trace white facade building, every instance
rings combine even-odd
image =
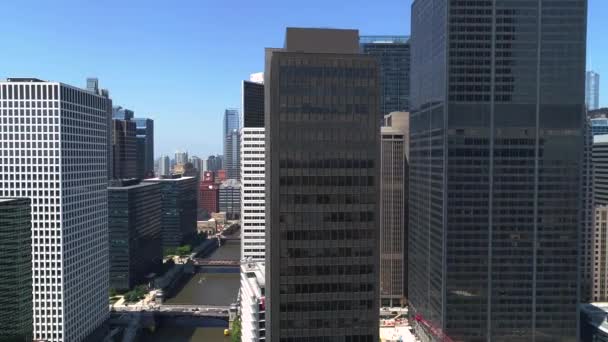
[[[242,225],[241,232],[241,255],[243,259],[260,260],[264,260],[265,256],[265,145],[265,132],[264,128],[242,127],[241,152],[241,190],[241,221]]]
[[[242,105],[243,111],[240,148],[241,152],[241,181],[242,185],[241,202],[241,257],[247,260],[264,260],[265,256],[265,140],[264,117],[264,96],[263,73],[258,73],[251,76],[251,81],[243,81],[242,88]]]
[[[263,262],[252,262],[241,265],[240,307],[241,321],[241,342],[265,341],[265,270]]]
[[[47,82],[35,79],[10,79],[0,82],[0,197],[27,197],[31,199],[32,218],[33,316],[34,339],[52,342],[82,340],[108,317],[108,281],[109,277],[107,188],[108,182],[108,120],[111,113],[111,99],[88,91],[56,82]]]
[[[170,159],[168,156],[164,155],[160,157],[159,166],[159,174],[156,176],[163,176],[170,175],[171,173]]]

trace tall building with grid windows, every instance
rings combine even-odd
[[[266,323],[266,341],[369,342],[378,341],[379,279],[378,233],[379,189],[379,67],[375,57],[359,53],[359,31],[353,30],[287,28],[284,49],[266,49],[265,77],[266,179]]]
[[[380,118],[392,112],[403,112],[409,110],[410,83],[410,44],[408,36],[362,36],[360,39],[361,52],[376,57],[380,67],[380,87],[381,91]]]
[[[241,131],[241,220],[242,224],[241,239],[241,255],[243,259],[263,260],[265,256],[265,140],[264,117],[264,84],[250,81],[243,81],[243,127]]]
[[[586,72],[585,97],[585,102],[589,110],[595,110],[599,108],[599,94],[600,76],[597,72],[591,71]]]
[[[494,342],[578,342],[579,257],[585,104],[586,0],[529,0],[473,1],[415,0],[412,6],[411,67],[409,266],[408,304],[414,330],[424,340],[437,340],[435,332],[439,330],[458,342]]]
[[[224,138],[223,153],[224,151],[223,160],[223,169],[226,169],[227,179],[240,179],[240,135],[239,112],[235,109],[226,109],[224,115],[223,140]]]
[[[111,99],[59,82],[47,82],[36,79],[13,78],[0,82],[0,128],[2,137],[0,147],[0,197],[27,197],[31,199],[33,282],[33,317],[34,339],[53,342],[81,340],[100,325],[108,316],[108,199],[107,195],[108,175],[107,163],[109,119],[112,114]]]
[[[196,234],[198,190],[198,181],[196,177],[183,177],[180,175],[172,175],[146,179],[141,183],[160,183],[161,192],[161,243],[163,250],[167,248],[174,248],[189,242]]]
[[[396,307],[405,305],[407,294],[407,263],[408,189],[409,185],[408,178],[409,172],[408,163],[409,131],[409,112],[394,112],[385,116],[384,124],[381,128],[381,142],[380,165],[381,170],[380,185],[380,294],[381,306]]]
[[[136,139],[137,161],[136,169],[137,174],[137,178],[150,178],[154,177],[154,122],[152,119],[144,118],[134,118],[133,120],[136,125]]]
[[[0,296],[0,341],[32,341],[32,318],[33,314],[32,305],[32,283],[31,202],[30,198],[0,198],[0,289],[2,289],[2,296]]]

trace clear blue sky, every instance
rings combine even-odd
[[[84,87],[86,76],[99,77],[101,86],[109,89],[114,103],[135,110],[136,116],[154,118],[156,131],[156,154],[173,154],[178,148],[200,156],[221,152],[221,126],[223,110],[229,107],[240,107],[241,80],[247,79],[250,73],[262,71],[264,47],[281,47],[286,26],[357,28],[361,34],[410,34],[410,0],[310,0],[304,1],[282,0],[162,0],[106,0],[102,1],[62,0],[13,0],[2,2],[0,26],[0,78],[26,76],[58,81]],[[608,107],[608,26],[605,21],[608,16],[608,0],[589,0],[588,64],[602,76],[601,104]]]

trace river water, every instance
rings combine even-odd
[[[165,304],[187,304],[221,306],[228,306],[236,301],[240,284],[240,275],[236,271],[232,273],[196,273],[181,288],[176,295],[171,298],[166,299]],[[230,341],[230,337],[226,337],[222,334],[227,327],[212,327],[162,326],[153,333],[146,332],[141,336],[140,341],[151,342],[224,342]],[[207,259],[218,260],[240,260],[240,241],[230,241],[210,255]]]
[[[141,336],[140,341],[151,342],[227,342],[231,340],[231,336],[224,336],[223,333],[225,328],[202,328],[180,327],[164,327],[157,330],[153,333],[145,333]]]

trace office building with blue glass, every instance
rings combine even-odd
[[[367,54],[375,56],[380,67],[380,87],[381,91],[380,112],[381,117],[379,119],[382,121],[384,115],[394,112],[409,112],[410,81],[410,44],[408,36],[360,36],[360,43],[361,52]]]
[[[409,264],[408,308],[413,329],[421,339],[437,341],[437,330],[456,341],[477,342],[578,342],[579,258],[580,249],[581,175],[583,170],[587,0],[463,1],[415,0],[412,6],[411,73]]]

